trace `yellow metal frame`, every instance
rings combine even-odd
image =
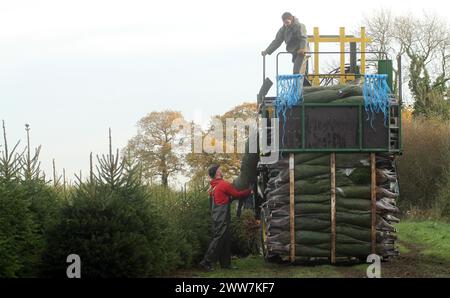
[[[340,74],[345,74],[345,44],[354,42],[355,43],[360,43],[360,50],[361,54],[360,59],[361,64],[360,69],[360,73],[363,74],[365,73],[366,63],[366,44],[372,41],[370,37],[369,39],[366,35],[365,27],[361,27],[360,37],[348,36],[345,33],[345,27],[340,27],[339,35],[335,36],[321,36],[319,33],[319,28],[314,26],[313,36],[309,36],[308,39],[309,43],[314,45],[314,76],[308,76],[308,80],[312,81],[313,86],[318,86],[320,83],[320,78],[327,78],[336,77],[336,75],[324,74],[319,74],[319,59],[320,43],[340,43]],[[349,75],[339,77],[340,83],[344,83],[347,81],[356,79],[354,75],[349,74]]]

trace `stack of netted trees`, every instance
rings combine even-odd
[[[312,154],[306,153],[294,155],[295,227],[295,255],[300,260],[313,260],[319,258],[329,258],[331,253],[331,205],[330,154]],[[369,154],[336,154],[336,170],[335,174],[336,188],[336,257],[352,257],[364,259],[371,253],[371,171]],[[282,159],[276,164],[269,167],[269,180],[266,190],[266,201],[263,206],[266,234],[266,245],[269,256],[279,256],[286,259],[289,255],[290,239],[290,191],[288,157]],[[384,258],[398,254],[395,247],[396,231],[391,223],[399,221],[394,215],[398,210],[394,203],[398,193],[396,189],[396,175],[391,158],[387,155],[377,155],[376,160],[377,167],[376,174],[377,183],[376,192],[376,253]]]
[[[265,254],[268,259],[279,257],[284,260],[295,258],[295,261],[323,261],[366,260],[367,256],[374,252],[385,259],[398,254],[395,244],[396,230],[392,224],[400,221],[395,216],[398,211],[396,204],[398,193],[397,175],[394,162],[394,155],[387,153],[379,153],[372,155],[368,153],[293,153],[293,170],[289,171],[289,154],[285,154],[276,164],[268,165],[268,180],[264,192],[266,200],[262,206],[263,238]],[[304,102],[328,103],[333,102],[364,103],[361,87],[340,85],[329,88],[317,87],[305,88]],[[294,192],[293,202],[291,198],[292,188]],[[290,182],[293,176],[293,189]],[[291,246],[296,248],[291,252]],[[376,161],[372,167],[372,160]]]

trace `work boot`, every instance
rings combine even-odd
[[[209,272],[214,271],[213,267],[208,263],[204,261],[202,261],[199,263],[199,267],[203,270],[207,272]]]

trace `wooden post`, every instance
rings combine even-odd
[[[295,154],[291,153],[289,159],[289,165],[290,187],[290,261],[293,262],[295,261],[295,193],[294,186],[295,182],[294,175],[294,155]]]
[[[375,153],[371,153],[371,252],[372,254],[376,254],[376,157]]]
[[[336,261],[336,167],[336,155],[335,153],[331,153],[330,158],[330,175],[331,187],[330,191],[331,195],[331,248],[331,262],[333,265]]]

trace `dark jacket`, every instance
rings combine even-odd
[[[268,55],[272,54],[275,50],[279,48],[283,42],[286,42],[286,52],[294,53],[301,49],[305,48],[307,44],[307,38],[306,27],[298,21],[299,20],[294,16],[294,23],[289,27],[282,26],[278,31],[275,38],[267,48],[266,51]]]

